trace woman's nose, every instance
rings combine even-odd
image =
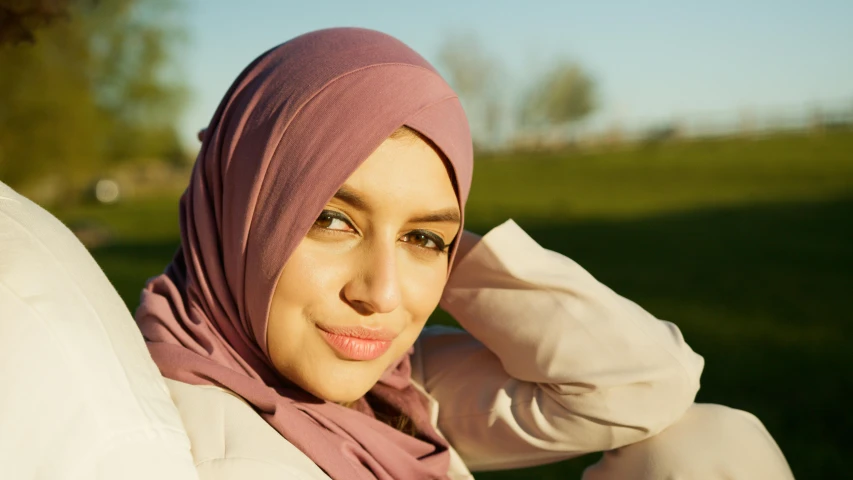
[[[394,310],[400,305],[401,299],[397,260],[394,245],[374,245],[363,250],[361,259],[351,280],[345,285],[342,293],[346,301],[362,314],[367,315],[378,313],[388,313]]]

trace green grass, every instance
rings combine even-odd
[[[853,394],[853,356],[847,343],[853,331],[853,133],[840,132],[821,136],[795,135],[763,139],[723,140],[664,145],[610,153],[489,158],[479,161],[466,215],[469,228],[482,233],[510,216],[543,245],[572,257],[606,284],[654,313],[679,325],[690,345],[707,359],[698,401],[722,403],[751,411],[761,418],[782,447],[798,479],[842,478],[847,474],[853,419],[848,407]],[[59,215],[68,222],[95,221],[110,226],[115,241],[92,252],[132,309],[145,279],[160,272],[177,247],[177,193],[148,201],[60,211]],[[535,478],[552,479],[579,478],[582,467],[596,458],[590,457],[526,470],[478,474],[485,479]],[[444,313],[438,312],[433,321],[450,322]]]
[[[850,192],[853,175],[853,135],[846,133],[822,136],[789,136],[750,140],[709,140],[687,143],[651,146],[617,152],[572,156],[549,154],[487,158],[475,165],[475,179],[468,207],[469,214],[474,221],[496,222],[508,216],[533,219],[621,219],[708,207],[730,206],[769,201],[785,201],[821,199]]]

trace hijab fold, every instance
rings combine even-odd
[[[268,423],[334,479],[445,479],[449,466],[448,444],[430,423],[425,398],[412,386],[409,354],[388,369],[369,395],[410,419],[419,434],[412,437],[377,420],[369,403],[362,398],[354,410],[318,399],[285,380],[272,365],[267,349],[267,321],[272,295],[283,266],[327,202],[359,165],[395,130],[404,124],[430,139],[451,164],[461,212],[469,190],[472,171],[472,147],[467,121],[456,95],[427,62],[398,40],[371,30],[344,28],[311,32],[269,50],[249,65],[232,84],[202,136],[202,145],[189,184],[180,201],[181,248],[163,274],[148,281],[135,316],[153,358],[165,377],[192,384],[221,386],[248,401]]]

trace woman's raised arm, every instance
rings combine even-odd
[[[613,449],[648,438],[675,422],[691,405],[698,389],[704,359],[691,350],[674,324],[656,319],[643,309],[604,286],[571,259],[541,247],[511,220],[492,230],[459,259],[440,303],[469,333],[447,328],[427,327],[415,347],[414,376],[440,404],[438,425],[472,470],[494,470],[542,464],[593,452]]]

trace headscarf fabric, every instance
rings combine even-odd
[[[410,419],[418,435],[408,435],[378,420],[370,404],[362,397],[352,409],[316,398],[285,379],[274,369],[267,350],[267,324],[271,300],[280,272],[329,199],[368,156],[395,130],[405,125],[429,139],[448,161],[461,212],[469,191],[473,166],[472,145],[467,120],[457,96],[429,63],[398,40],[374,30],[339,28],[307,33],[267,51],[250,64],[231,85],[202,136],[202,145],[187,188],[180,200],[181,247],[164,273],[148,281],[135,316],[152,356],[165,377],[192,384],[221,386],[245,399],[273,427],[334,479],[445,479],[449,466],[449,446],[429,421],[425,398],[412,386],[409,353],[394,363],[368,394],[388,408]]]

